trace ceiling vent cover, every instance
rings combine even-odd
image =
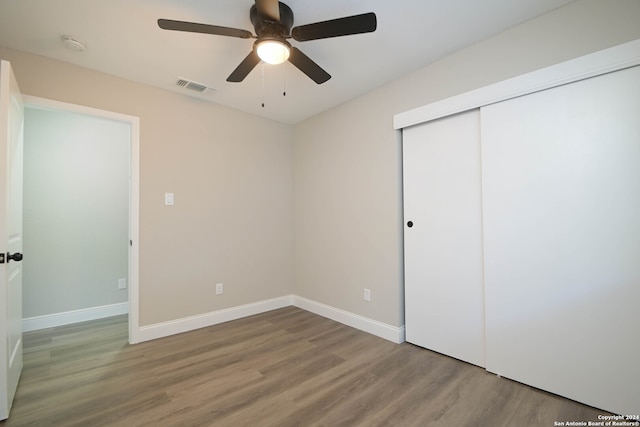
[[[215,89],[194,81],[180,77],[179,76],[176,82],[176,86],[205,95],[212,95],[215,93]]]

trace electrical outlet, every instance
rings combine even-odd
[[[122,278],[118,280],[118,288],[119,290],[123,290],[127,288],[126,279],[124,278]]]
[[[223,294],[223,283],[217,283],[216,286],[216,295],[220,295]]]
[[[364,300],[368,302],[372,301],[371,300],[371,293],[370,289],[364,288]]]

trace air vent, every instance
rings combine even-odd
[[[212,95],[215,93],[215,89],[207,86],[203,84],[190,80],[178,76],[178,80],[176,82],[176,86],[192,91],[205,95]]]

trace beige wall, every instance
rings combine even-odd
[[[291,294],[293,290],[292,183],[292,127],[216,105],[37,56],[0,48],[0,57],[11,61],[21,90],[26,94],[138,116],[141,124],[140,207],[140,322],[142,326]],[[164,192],[175,192],[176,206],[163,206]],[[225,295],[215,296],[215,282],[225,283]]]
[[[294,180],[295,230],[295,282],[298,295],[391,325],[400,326],[404,324],[402,278],[401,142],[400,133],[392,129],[392,118],[395,114],[504,79],[640,37],[640,0],[586,0],[576,2],[463,50],[357,99],[300,123],[295,128]],[[369,304],[362,299],[364,287],[371,289],[372,300]]]
[[[403,326],[401,174],[400,133],[392,129],[392,117],[396,113],[548,65],[640,37],[640,0],[582,0],[452,55],[399,80],[292,127],[241,113],[233,110],[48,59],[0,48],[0,57],[11,60],[24,93],[133,115],[141,117],[141,243],[140,304],[141,326],[293,293],[325,304],[395,326]],[[168,191],[176,194],[175,207],[162,206],[162,194]],[[214,297],[214,282],[225,282],[225,296]],[[366,304],[362,297],[364,286],[372,290],[372,301]]]

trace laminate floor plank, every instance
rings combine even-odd
[[[114,426],[188,426],[242,427],[247,426],[301,427],[444,426],[553,426],[555,421],[595,421],[603,411],[487,373],[484,369],[405,343],[399,345],[294,307],[289,307],[136,345],[127,344],[127,316],[122,316],[24,333],[24,368],[9,421],[0,422],[0,427],[41,426],[87,427]]]

